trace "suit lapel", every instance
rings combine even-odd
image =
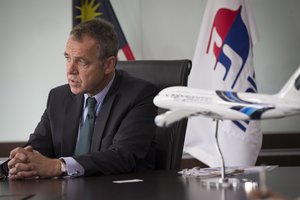
[[[65,156],[71,156],[74,154],[74,150],[76,145],[78,133],[79,123],[80,118],[82,111],[83,103],[83,99],[84,99],[83,95],[75,95],[71,94],[70,93],[71,97],[67,103],[67,105],[65,110],[65,114],[64,125],[62,135],[63,135],[62,142],[63,140],[62,147],[62,155]]]
[[[111,112],[112,107],[116,97],[116,93],[118,89],[121,77],[121,76],[117,70],[116,71],[115,78],[113,83],[106,96],[103,103],[98,115],[94,129],[92,140],[91,149],[91,151],[98,151],[100,148],[101,141],[103,137],[104,131],[105,128],[108,123],[108,119]]]
[[[104,129],[108,122],[108,120],[112,107],[115,97],[115,95],[111,96],[110,95],[109,101],[105,102],[102,106],[98,116],[96,120],[96,124],[95,125],[93,134],[92,138],[91,151],[98,151],[101,143],[102,138],[104,133]]]

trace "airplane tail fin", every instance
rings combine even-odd
[[[282,88],[276,95],[277,96],[281,98],[293,99],[296,100],[300,101],[300,66],[299,66],[295,73],[294,73]]]

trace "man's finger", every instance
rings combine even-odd
[[[19,172],[28,171],[33,171],[34,169],[34,167],[30,164],[20,163],[16,163],[13,168],[12,166],[9,170],[9,174],[11,175],[15,175],[19,173]]]
[[[22,163],[17,163],[14,168],[18,171],[30,171],[34,169],[34,166],[30,164]]]
[[[19,147],[16,148],[10,151],[10,155],[9,158],[11,159],[15,158],[14,157],[17,153],[23,151],[21,150],[25,150],[23,148]]]
[[[13,158],[14,159],[9,160],[8,165],[9,170],[10,169],[14,168],[14,167],[17,162],[17,160]]]
[[[40,177],[35,174],[38,174],[34,171],[31,171],[27,172],[20,172],[14,175],[9,175],[8,178],[12,180],[25,179],[39,179]]]
[[[17,173],[17,176],[24,178],[36,178],[37,174],[37,172],[35,171],[21,171]]]
[[[14,158],[15,159],[19,162],[27,162],[27,158],[26,154],[22,153],[17,153]]]
[[[28,151],[33,152],[33,150],[32,146],[28,145],[30,146],[26,146],[24,149]]]
[[[27,156],[23,153],[16,153],[14,157],[8,162],[8,168],[10,169],[14,167],[17,163],[26,163],[28,160]]]

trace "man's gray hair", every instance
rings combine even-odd
[[[117,56],[119,44],[117,34],[115,30],[113,25],[105,20],[101,19],[91,19],[93,20],[86,21],[74,26],[70,33],[70,35],[74,36],[75,40],[80,41],[78,42],[82,41],[83,37],[87,35],[95,40],[99,50],[99,58],[102,62],[103,61],[109,57],[112,56],[118,57]]]

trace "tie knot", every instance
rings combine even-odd
[[[97,103],[96,99],[93,97],[88,97],[87,100],[87,104],[89,112],[90,111],[94,111],[95,109],[95,107]]]

